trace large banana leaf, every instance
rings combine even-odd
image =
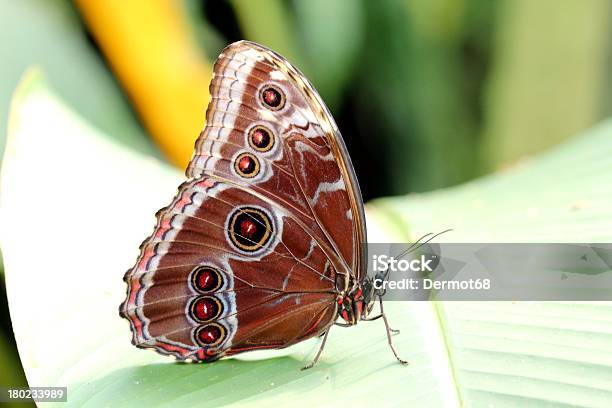
[[[0,228],[10,309],[21,358],[31,386],[68,386],[68,406],[216,406],[228,404],[239,406],[336,405],[377,406],[560,406],[564,405],[609,406],[612,400],[612,306],[605,303],[480,303],[388,302],[391,323],[403,332],[395,337],[396,346],[411,365],[402,368],[388,349],[382,322],[363,323],[354,328],[333,330],[321,362],[311,370],[299,371],[312,357],[318,343],[308,342],[284,353],[255,354],[260,360],[227,359],[210,365],[180,364],[152,352],[139,350],[130,345],[128,324],[118,317],[117,309],[125,294],[122,275],[135,259],[139,242],[153,229],[153,212],[170,201],[182,176],[155,159],[141,156],[110,142],[56,98],[38,74],[32,73],[22,84],[14,100],[9,125],[9,139],[1,175]],[[496,239],[582,241],[609,240],[612,233],[609,173],[612,168],[612,124],[606,124],[553,153],[511,171],[449,191],[373,202],[368,209],[372,240],[408,239],[408,228],[413,234],[451,225],[462,240]]]

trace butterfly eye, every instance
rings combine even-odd
[[[274,136],[272,132],[264,126],[259,125],[252,128],[249,132],[249,136],[248,138],[250,146],[255,150],[262,152],[266,152],[273,148],[274,142]]]
[[[220,288],[223,284],[223,280],[222,276],[220,272],[214,268],[206,266],[200,266],[193,271],[191,278],[192,287],[197,291],[201,293],[209,293],[215,291]]]
[[[243,177],[250,178],[255,177],[259,172],[260,166],[259,162],[255,156],[249,153],[242,153],[236,158],[234,166],[235,169],[238,174]]]
[[[198,344],[203,347],[209,346],[213,346],[219,344],[224,338],[227,332],[227,330],[221,325],[217,323],[210,323],[210,324],[199,326],[196,330],[194,334],[195,339]]]
[[[285,103],[285,98],[283,94],[280,89],[275,86],[269,85],[262,89],[260,96],[261,100],[264,105],[270,109],[275,110],[279,110],[283,108]]]
[[[223,311],[223,307],[220,301],[213,296],[200,296],[192,301],[189,308],[191,316],[195,320],[199,322],[206,322],[214,319],[218,317]]]
[[[255,252],[264,246],[270,239],[272,235],[272,226],[269,217],[263,212],[255,208],[244,207],[237,210],[230,216],[229,223],[229,236],[231,243],[241,250],[249,252]]]

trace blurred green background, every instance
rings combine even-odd
[[[176,163],[180,161],[159,142],[166,136],[146,119],[164,114],[129,82],[160,62],[155,43],[137,37],[157,28],[149,16],[150,9],[172,9],[181,15],[167,24],[172,29],[182,25],[197,48],[193,53],[194,63],[206,72],[221,49],[232,41],[247,39],[262,43],[284,55],[308,76],[333,112],[353,158],[365,199],[430,190],[453,185],[520,163],[521,159],[558,143],[610,115],[612,108],[612,82],[608,80],[612,66],[612,3],[605,0],[513,0],[501,1],[479,0],[328,0],[136,1],[124,10],[115,0],[107,3],[117,12],[100,20],[105,2],[50,0],[0,0],[0,151],[4,150],[10,98],[24,70],[34,64],[40,66],[57,93],[84,118],[130,148]],[[0,385],[18,385],[24,382],[12,334],[3,282],[0,297]],[[142,58],[134,59],[132,77],[117,65],[129,57],[115,51],[123,42],[145,47]],[[191,72],[183,72],[185,64],[177,63],[173,73],[189,80]],[[150,92],[166,95],[153,81]],[[192,143],[198,133],[176,143]],[[206,87],[192,91],[206,97]],[[114,40],[104,36],[108,32],[116,33]]]

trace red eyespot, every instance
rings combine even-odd
[[[249,143],[252,148],[258,151],[264,152],[268,151],[273,147],[274,141],[274,137],[271,131],[264,127],[259,125],[251,129],[249,133]]]
[[[220,315],[222,311],[223,307],[220,301],[213,296],[203,296],[195,299],[192,303],[190,309],[192,316],[196,321],[203,322],[208,321],[214,319]]]
[[[214,326],[210,326],[200,331],[199,336],[200,340],[204,343],[208,344],[213,343],[220,337],[221,333],[221,332],[218,328]]]
[[[266,245],[273,235],[273,225],[268,215],[260,209],[248,207],[239,207],[229,216],[228,225],[228,238],[230,243],[242,251],[251,252],[257,251]]]
[[[214,276],[211,272],[207,271],[203,272],[198,278],[197,285],[200,288],[206,289],[214,286]]]
[[[211,267],[205,266],[201,266],[196,269],[192,274],[191,283],[192,281],[192,287],[197,291],[201,293],[205,293],[214,291],[220,288],[223,284],[223,279],[219,271]]]
[[[235,163],[235,169],[238,174],[244,177],[250,178],[255,176],[258,174],[260,167],[259,163],[256,157],[249,153],[242,153],[236,158]]]
[[[202,346],[210,346],[215,345],[221,342],[225,336],[226,331],[224,327],[219,324],[215,323],[211,323],[206,325],[198,327],[195,333],[195,338],[198,343]]]
[[[248,174],[252,173],[255,169],[255,163],[252,157],[246,156],[244,156],[239,160],[238,165],[240,169],[243,173]]]
[[[266,86],[261,92],[261,99],[264,105],[273,110],[279,110],[284,106],[285,100],[284,96],[278,88],[274,86]]]
[[[241,221],[240,226],[240,232],[242,236],[251,239],[254,237],[257,231],[258,227],[256,223],[249,219],[245,219]]]

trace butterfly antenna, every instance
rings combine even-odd
[[[396,257],[394,258],[397,260],[402,258],[410,253],[415,251],[424,245],[430,242],[437,237],[441,236],[441,235],[451,231],[453,231],[453,229],[447,229],[445,230],[440,232],[433,235],[423,242],[419,243],[420,240],[427,236],[432,234],[433,233],[429,233],[424,235],[418,240],[408,248],[401,253]],[[418,246],[414,246],[418,244]]]
[[[413,243],[407,248],[403,251],[405,252],[408,251],[414,247],[416,245],[420,244],[421,242],[421,240],[426,239],[424,238],[434,233],[432,232],[428,232],[428,233],[423,235]]]
[[[421,240],[428,236],[432,234],[431,232],[426,234],[425,234],[419,238],[416,242],[410,245],[400,256],[400,258],[406,255],[408,253],[405,251],[408,251],[414,247],[415,245],[419,244]],[[384,277],[385,281],[388,277],[389,273],[389,267],[391,263],[392,262],[387,262],[386,269]]]
[[[419,238],[413,243],[405,250],[400,254],[400,257],[404,256],[408,253],[406,252],[409,251],[414,247],[419,244],[420,244],[421,241],[430,235],[434,234],[430,232],[423,235]]]
[[[445,233],[452,231],[452,229],[447,229],[435,234],[431,233],[427,233],[420,237],[415,243],[411,244],[408,248],[403,251],[396,257],[394,257],[394,260],[398,260],[415,251],[424,245],[430,242],[437,237]],[[388,279],[390,273],[390,269],[389,267],[392,262],[388,261],[386,266],[387,266],[383,276],[383,281]],[[427,237],[429,237],[424,242],[420,242]],[[382,293],[383,296],[386,291],[385,289]]]

